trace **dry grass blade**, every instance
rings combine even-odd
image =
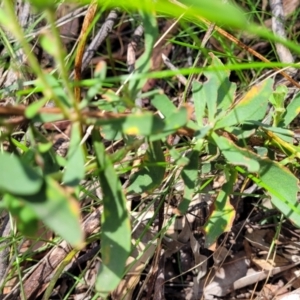
[[[221,28],[217,26],[215,26],[215,30],[222,35],[252,55],[253,55],[258,58],[262,61],[267,63],[271,62],[270,61],[256,51],[254,50],[250,47],[246,45],[238,39]],[[285,72],[284,72],[277,68],[274,69],[280,72],[279,73],[291,83],[298,88],[300,88],[300,84]],[[186,6],[176,0],[170,0],[171,2],[180,7],[182,7],[186,9]],[[199,20],[209,26],[211,25],[211,22],[199,17]]]
[[[81,31],[79,37],[79,42],[75,59],[75,70],[74,79],[78,81],[80,81],[81,78],[82,62],[83,57],[86,44],[90,27],[93,21],[93,20],[98,8],[98,3],[97,5],[94,1],[89,7],[84,19]],[[78,104],[80,102],[81,96],[80,87],[75,87],[75,98]]]

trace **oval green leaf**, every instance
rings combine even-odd
[[[127,258],[128,258],[131,247],[131,230],[129,217],[126,206],[126,200],[118,177],[110,160],[105,151],[105,147],[101,141],[101,138],[98,131],[94,130],[93,133],[93,143],[99,168],[99,180],[101,185],[103,196],[103,210],[101,224],[102,222],[101,249],[102,261],[96,282],[96,288],[102,297],[106,298],[111,291],[115,289],[123,277]]]
[[[236,145],[230,140],[222,136],[218,136],[214,131],[211,135],[212,138],[224,156],[228,161],[230,163],[233,165],[238,165],[245,166],[248,170],[250,172],[258,172],[260,166],[257,160],[257,157],[254,157],[254,154],[248,150],[241,148]]]
[[[164,153],[163,153],[160,140],[155,142],[149,143],[149,147],[145,155],[143,162],[144,165],[135,173],[129,178],[130,184],[127,189],[127,193],[134,193],[141,194],[145,192],[150,192],[160,185],[163,180],[165,173],[165,169],[166,169]]]
[[[84,235],[81,228],[80,215],[80,209],[79,204],[70,193],[69,193],[58,183],[50,177],[45,177],[45,183],[42,188],[37,194],[19,198],[32,209],[39,218],[41,220],[51,229],[72,245],[75,249],[81,249],[84,245]]]
[[[270,78],[257,85],[253,86],[239,102],[229,111],[227,115],[223,117],[218,121],[216,122],[215,129],[227,127],[238,124],[242,124],[246,121],[259,121],[264,117],[267,110],[267,106],[269,98],[272,94],[273,90],[273,79]]]
[[[16,195],[31,195],[37,193],[40,189],[43,183],[43,179],[40,174],[36,171],[28,164],[24,162],[19,157],[5,153],[0,153],[0,170],[1,168],[0,177],[0,190]]]

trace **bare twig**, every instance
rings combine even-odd
[[[284,39],[286,39],[286,34],[284,26],[285,17],[284,16],[283,5],[282,0],[270,0],[270,5],[272,12],[273,15],[272,20],[272,29],[274,34]],[[289,49],[283,45],[279,43],[275,43],[277,53],[279,58],[282,63],[294,63],[294,59]],[[285,71],[290,75],[293,76],[297,73],[297,69],[293,68],[290,68]]]
[[[179,71],[178,68],[175,67],[171,62],[167,56],[162,53],[162,58],[165,65],[171,70],[175,71]],[[183,75],[179,74],[176,75],[176,76],[181,83],[185,86],[186,86],[187,82],[187,80]]]
[[[117,9],[113,9],[115,10],[111,10],[105,21],[101,27],[97,34],[84,53],[82,60],[82,62],[81,71],[85,70],[96,52],[98,48],[101,44],[106,38],[111,31],[114,25],[118,15],[117,13]],[[72,72],[70,76],[70,78],[74,78],[74,72]]]
[[[127,51],[127,63],[128,71],[129,73],[133,72],[135,68],[136,56],[136,52],[137,46],[143,34],[144,30],[144,29],[143,25],[139,25],[134,32],[133,36],[132,37],[132,41],[128,44]]]

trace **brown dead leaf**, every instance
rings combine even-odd
[[[245,238],[249,241],[251,245],[261,250],[263,250],[268,251],[270,248],[270,242],[274,236],[274,231],[273,231],[269,229],[256,229],[250,232],[248,230],[245,235]]]
[[[258,271],[252,268],[247,271],[247,274],[236,281],[233,283],[234,290],[239,289],[252,284],[256,283],[261,280],[263,280],[267,278],[276,274],[278,274],[287,270],[294,267],[300,263],[298,262],[296,263],[292,263],[289,265],[281,267],[276,267],[269,271],[266,270]]]
[[[244,277],[247,273],[248,268],[250,263],[250,261],[246,256],[245,252],[241,252],[233,258],[231,258],[229,262],[225,263],[221,267],[216,270],[212,272],[212,279],[208,285],[204,287],[203,294],[205,299],[212,299],[213,296],[222,297],[234,290],[234,282],[239,279]]]
[[[286,294],[288,291],[284,286],[283,282],[281,280],[276,284],[266,284],[264,285],[262,290],[260,293],[260,297],[263,297],[263,299],[273,299],[275,295],[279,296],[280,295]]]
[[[300,289],[298,289],[294,291],[286,294],[284,295],[279,296],[274,299],[275,300],[300,300]]]
[[[259,258],[254,257],[253,256],[252,261],[255,265],[257,267],[261,270],[271,270],[275,268],[276,267],[285,266],[289,264],[290,263],[289,260],[281,256],[276,254],[274,259],[270,259],[267,254],[264,254],[263,256]]]
[[[300,270],[297,268],[293,268],[288,270],[283,273],[283,278],[292,285],[292,287],[296,289],[300,289]]]

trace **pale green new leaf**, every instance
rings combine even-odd
[[[79,122],[73,122],[72,125],[70,145],[68,150],[67,157],[67,164],[64,172],[63,179],[64,184],[70,186],[77,186],[84,177],[85,173],[84,166],[85,161],[84,160],[84,155],[82,147],[80,144],[81,138],[81,130]]]

